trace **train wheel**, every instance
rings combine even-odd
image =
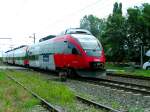
[[[59,77],[61,81],[66,81],[67,79],[67,72],[59,72]]]
[[[74,69],[68,69],[67,72],[67,76],[73,78],[77,76],[77,75]]]
[[[28,64],[24,66],[27,68],[29,68],[29,64]]]

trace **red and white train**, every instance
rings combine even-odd
[[[34,67],[42,69],[52,70],[61,72],[65,72],[69,74],[73,71],[77,73],[79,75],[86,77],[95,77],[100,76],[105,74],[105,66],[104,68],[105,62],[105,58],[104,51],[101,44],[98,39],[92,35],[89,31],[81,29],[67,29],[58,36],[52,36],[52,38],[42,41],[39,42],[30,46],[22,46],[9,51],[5,52],[4,58],[4,62],[6,62],[12,64],[20,65],[25,66]]]

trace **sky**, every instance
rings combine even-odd
[[[51,34],[57,34],[64,30],[68,28],[72,28],[79,27],[81,17],[82,19],[84,15],[87,15],[92,14],[100,18],[105,18],[110,14],[112,13],[113,5],[116,2],[121,2],[123,6],[123,14],[126,15],[126,9],[130,7],[139,6],[143,3],[150,3],[150,0],[0,0],[0,38],[12,38],[10,39],[0,39],[0,52],[22,45],[29,44],[29,45],[33,44],[33,38],[28,38],[33,36],[35,32],[36,42],[41,38]]]

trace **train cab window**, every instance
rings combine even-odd
[[[77,49],[76,48],[72,48],[72,54],[78,55],[79,53]]]
[[[68,48],[71,49],[75,47],[72,43],[68,42]]]
[[[73,43],[68,42],[68,46],[66,51],[67,51],[68,54],[73,54],[77,55],[81,54],[79,50],[74,46],[76,45],[71,44]]]

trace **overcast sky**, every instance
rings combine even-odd
[[[138,6],[142,4],[143,3],[150,3],[150,0],[0,0],[0,38],[12,38],[11,40],[2,40],[0,39],[0,51],[2,50],[4,51],[10,49],[10,44],[13,48],[14,47],[24,44],[31,44],[33,43],[33,39],[28,37],[33,35],[34,32],[36,36],[36,42],[41,38],[48,35],[52,34],[56,34],[67,28],[74,27],[79,27],[80,19],[85,15],[92,14],[100,18],[104,18],[108,16],[112,11],[114,2],[122,2],[123,6],[123,10],[124,16],[126,13],[126,9],[129,7]]]

